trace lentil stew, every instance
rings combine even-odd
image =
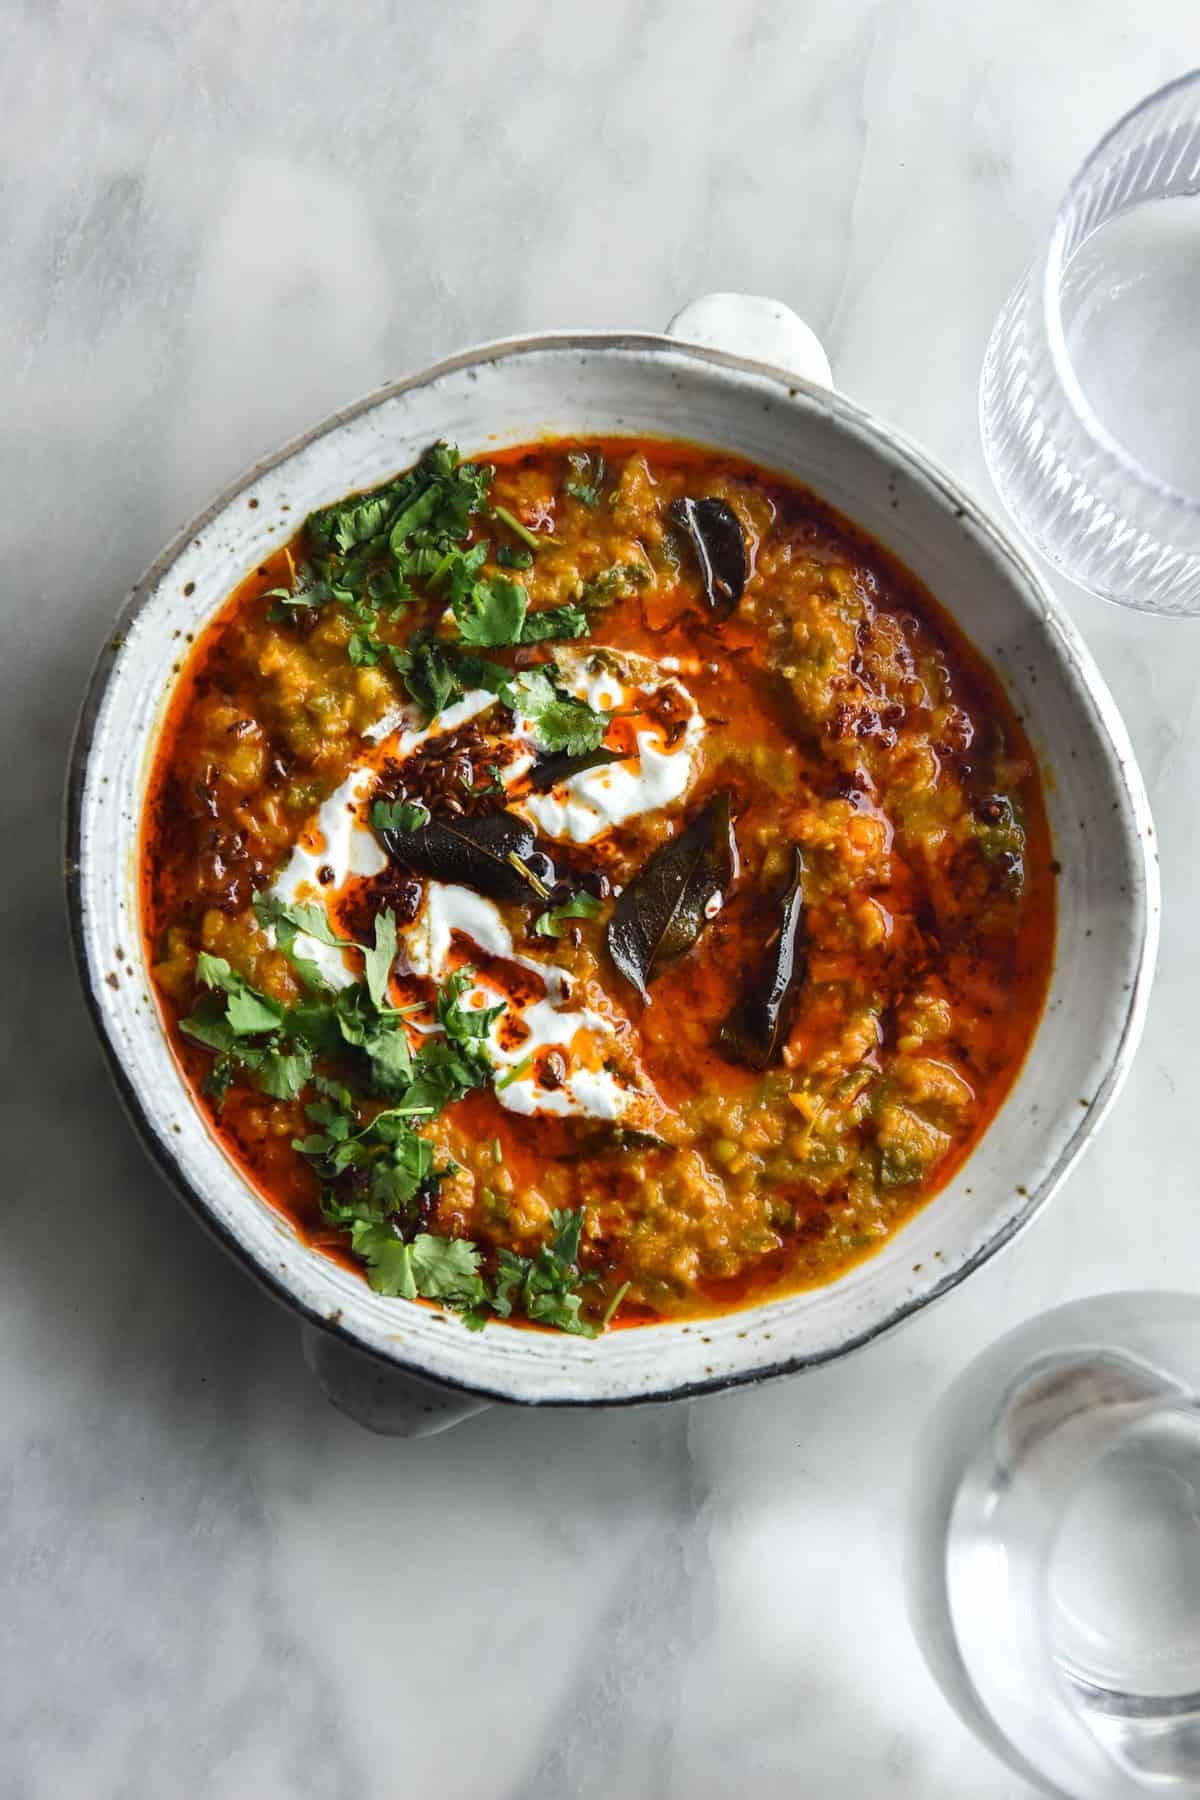
[[[495,1317],[580,1332],[711,1313],[831,1280],[883,1244],[957,1169],[1006,1097],[1036,1029],[1050,976],[1055,930],[1054,868],[1036,761],[1000,682],[934,599],[896,560],[800,485],[699,446],[652,440],[569,441],[507,450],[485,466],[437,445],[406,476],[318,512],[231,595],[193,648],[168,707],[151,777],[143,835],[143,917],[155,985],[175,1053],[225,1149],[306,1240],[398,1299],[437,1301],[476,1327]]]

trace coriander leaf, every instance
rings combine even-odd
[[[350,662],[355,666],[376,666],[384,653],[384,645],[370,633],[364,630],[355,630],[347,643],[347,654]]]
[[[559,939],[563,934],[563,922],[574,919],[595,917],[602,910],[602,902],[585,890],[573,895],[560,906],[544,911],[537,919],[534,927],[536,934]]]
[[[334,931],[324,907],[312,902],[284,902],[280,897],[267,893],[255,896],[252,905],[261,925],[278,928],[281,922],[288,923],[305,934],[330,947],[347,949],[360,947],[352,940],[341,937]]]
[[[498,566],[521,570],[526,570],[533,566],[533,557],[531,552],[527,550],[517,550],[506,544],[502,544],[497,547],[495,559]]]
[[[456,621],[463,640],[477,647],[491,647],[515,644],[521,640],[528,602],[526,589],[519,583],[497,577],[488,582],[474,582],[467,593],[455,597],[452,603]]]
[[[197,957],[196,976],[204,985],[222,992],[227,996],[226,1019],[232,1031],[239,1036],[274,1030],[280,1025],[284,1010],[279,1003],[258,992],[240,975],[234,972],[226,959],[201,952]]]
[[[407,832],[421,828],[428,823],[431,816],[428,809],[420,802],[396,801],[374,801],[371,811],[371,822],[374,830]]]
[[[218,1053],[227,1053],[237,1045],[237,1039],[226,1017],[224,1001],[210,994],[201,997],[190,1015],[180,1020],[180,1029],[195,1042]]]
[[[438,482],[431,482],[427,488],[402,508],[389,528],[389,546],[393,554],[398,557],[403,554],[407,540],[418,527],[426,524],[432,517],[439,504],[440,490]]]
[[[289,1037],[302,1043],[318,1055],[327,1056],[336,1055],[342,1046],[334,1000],[328,990],[324,989],[300,1001],[287,1012],[284,1027]]]
[[[572,1211],[551,1211],[551,1220],[556,1232],[551,1247],[551,1254],[556,1262],[566,1270],[577,1261],[580,1238],[584,1216],[583,1207]]]
[[[471,1242],[419,1232],[412,1242],[412,1269],[420,1295],[430,1299],[473,1300],[482,1295],[482,1283],[479,1277],[479,1253]]]
[[[375,1091],[384,1094],[398,1093],[406,1087],[412,1074],[413,1060],[407,1036],[400,1022],[376,1021],[366,1034],[363,1045],[370,1062],[371,1084]]]
[[[529,1294],[526,1303],[526,1315],[534,1322],[550,1325],[570,1334],[592,1337],[598,1335],[597,1328],[580,1318],[581,1297],[578,1293],[552,1289],[545,1292]]]
[[[388,987],[391,969],[397,954],[397,927],[394,913],[389,908],[376,915],[374,943],[372,948],[364,950],[364,973],[370,997],[376,1008],[383,1009],[388,1005]]]
[[[587,615],[579,608],[571,604],[529,613],[524,618],[519,641],[524,645],[556,639],[575,639],[586,635],[589,629]]]
[[[353,1250],[368,1264],[368,1281],[373,1290],[387,1297],[414,1299],[418,1298],[418,1287],[414,1276],[412,1246],[399,1239],[389,1225],[356,1221],[350,1230]]]
[[[311,1077],[312,1067],[311,1055],[302,1047],[289,1052],[271,1048],[265,1054],[258,1073],[258,1083],[263,1092],[276,1099],[291,1100],[298,1098],[302,1090]]]
[[[514,710],[530,718],[539,745],[546,752],[582,755],[598,748],[607,730],[609,715],[594,710],[585,702],[575,699],[556,688],[543,667],[519,673],[506,687],[501,696]]]
[[[463,690],[457,675],[442,652],[426,640],[410,645],[406,652],[393,647],[390,652],[394,665],[403,676],[408,693],[432,720],[451,700],[460,698]]]

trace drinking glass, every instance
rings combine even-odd
[[[908,1516],[908,1593],[913,1627],[935,1677],[964,1720],[1026,1778],[1064,1800],[1177,1800],[1200,1794],[1200,1297],[1171,1293],[1136,1293],[1075,1301],[1027,1323],[1000,1340],[955,1380],[936,1408],[914,1455]]]
[[[992,478],[1017,524],[1047,559],[1076,583],[1112,601],[1163,614],[1200,613],[1200,70],[1162,87],[1125,116],[1089,155],[1066,193],[1046,242],[1009,300],[994,328],[983,366],[980,400],[983,443]]]

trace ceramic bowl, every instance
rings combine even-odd
[[[867,1343],[960,1282],[1032,1220],[1077,1158],[1118,1091],[1141,1032],[1157,937],[1158,883],[1148,806],[1123,725],[1084,645],[1028,560],[946,473],[898,433],[831,388],[821,348],[792,315],[772,304],[723,295],[689,307],[666,335],[556,334],[495,344],[454,357],[329,419],[232,486],[166,550],[134,591],[95,671],[75,743],[69,789],[68,884],[74,942],[90,1006],[128,1109],[155,1159],[218,1239],[306,1321],[307,1355],[335,1402],[375,1428],[404,1432],[436,1429],[487,1401],[606,1405],[686,1396],[812,1367]],[[440,437],[475,455],[549,434],[630,434],[698,440],[798,478],[894,552],[952,613],[1006,684],[1041,763],[1060,879],[1058,948],[1046,1011],[1023,1069],[997,1118],[956,1177],[877,1254],[831,1285],[701,1323],[674,1323],[612,1333],[597,1342],[494,1325],[476,1334],[434,1309],[386,1299],[304,1244],[225,1156],[189,1094],[162,1027],[144,964],[136,879],[140,814],[155,739],[188,634],[199,632],[239,580],[313,508],[394,474]]]

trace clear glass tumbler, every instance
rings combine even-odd
[[[1146,99],[1115,126],[1086,160],[1067,192],[1046,242],[1007,304],[993,331],[984,363],[980,401],[985,454],[994,482],[1018,525],[1048,560],[1073,581],[1110,600],[1161,614],[1200,613],[1200,71],[1193,71]]]
[[[1182,1293],[1113,1294],[1062,1306],[1006,1335],[955,1380],[937,1407],[913,1458],[908,1519],[908,1593],[914,1629],[931,1669],[963,1719],[1029,1781],[1066,1800],[1174,1799],[1200,1795],[1200,1298]]]

